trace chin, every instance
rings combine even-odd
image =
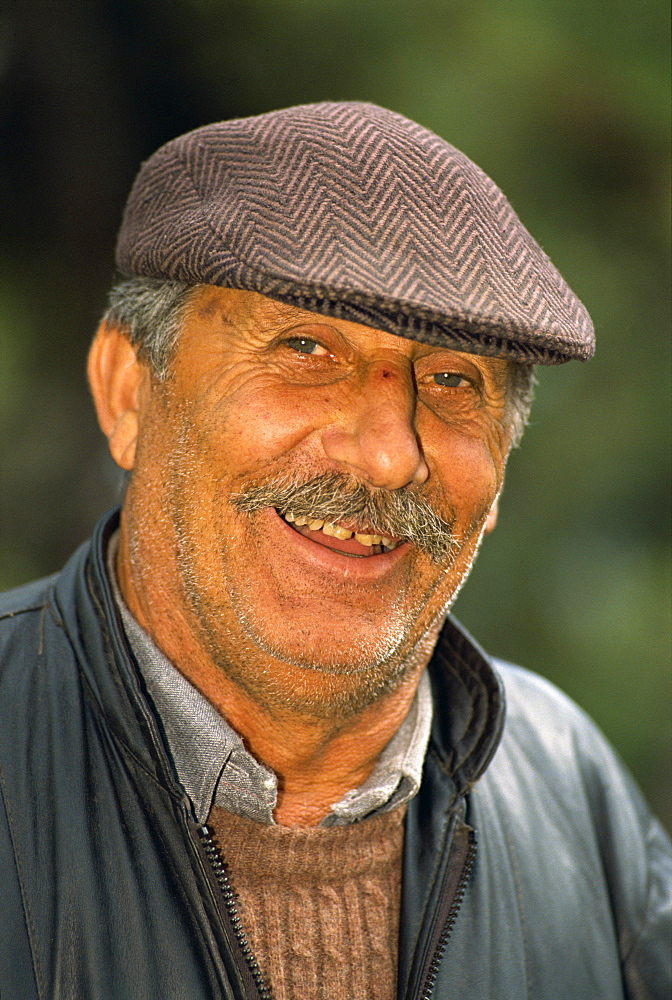
[[[222,666],[229,676],[249,693],[257,703],[262,704],[274,714],[289,712],[322,720],[342,721],[366,709],[386,693],[394,691],[409,673],[411,660],[397,654],[401,643],[383,642],[363,648],[329,646],[328,650],[318,638],[302,646],[282,644],[277,639],[272,642],[268,636],[250,635],[249,639],[256,646],[257,654],[250,662],[233,664],[227,660]],[[259,669],[258,651],[265,653],[266,667]]]
[[[231,656],[230,636],[220,633],[216,616],[201,613],[201,634],[206,635],[211,657],[223,672],[258,704],[264,705],[272,714],[295,713],[324,720],[342,721],[366,708],[383,695],[396,689],[409,673],[413,659],[406,654],[415,645],[410,634],[415,635],[418,623],[394,618],[375,630],[373,622],[349,615],[347,621],[329,621],[329,627],[316,627],[315,620],[285,624],[275,616],[249,613],[249,605],[246,613],[238,615],[236,653]]]
[[[336,676],[365,674],[391,660],[407,643],[414,624],[395,614],[388,615],[384,623],[377,626],[375,622],[361,614],[355,615],[350,610],[343,621],[326,616],[302,622],[295,617],[289,619],[289,626],[272,626],[267,617],[254,615],[247,612],[239,614],[240,626],[247,638],[265,653],[275,659],[311,672]]]

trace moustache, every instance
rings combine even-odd
[[[291,512],[295,517],[305,516],[342,524],[360,531],[408,541],[438,564],[445,564],[459,546],[454,534],[455,517],[447,521],[436,513],[427,501],[407,486],[396,490],[372,489],[344,473],[322,473],[302,482],[282,477],[250,485],[229,499],[238,510],[250,513],[269,507],[276,508],[281,515]]]

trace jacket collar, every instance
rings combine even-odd
[[[105,566],[105,554],[109,539],[119,525],[119,509],[115,508],[102,517],[94,529],[92,537],[74,553],[57,579],[54,591],[54,601],[76,654],[85,692],[96,710],[105,717],[106,726],[111,734],[154,780],[172,791],[176,798],[184,798],[168,757],[157,719],[147,699],[143,680],[126,639]]]
[[[496,750],[502,733],[505,713],[505,698],[503,686],[490,658],[462,626],[453,617],[448,617],[440,634],[429,668],[433,688],[434,712],[432,743],[443,771],[453,779],[458,794],[466,794],[486,769]]]

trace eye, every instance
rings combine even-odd
[[[453,372],[440,372],[432,374],[432,379],[435,384],[446,387],[459,387],[470,384],[467,379],[460,375]]]
[[[290,348],[298,353],[313,356],[328,356],[330,352],[318,342],[309,338],[296,336],[288,338],[283,342]]]

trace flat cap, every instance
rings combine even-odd
[[[127,202],[118,239],[116,261],[121,274],[248,289],[320,314],[351,320],[415,340],[479,354],[505,356],[519,361],[552,364],[593,356],[594,331],[587,311],[525,228],[496,184],[463,154],[435,134],[400,115],[368,103],[336,102],[300,106],[201,127],[164,145],[142,165]]]

